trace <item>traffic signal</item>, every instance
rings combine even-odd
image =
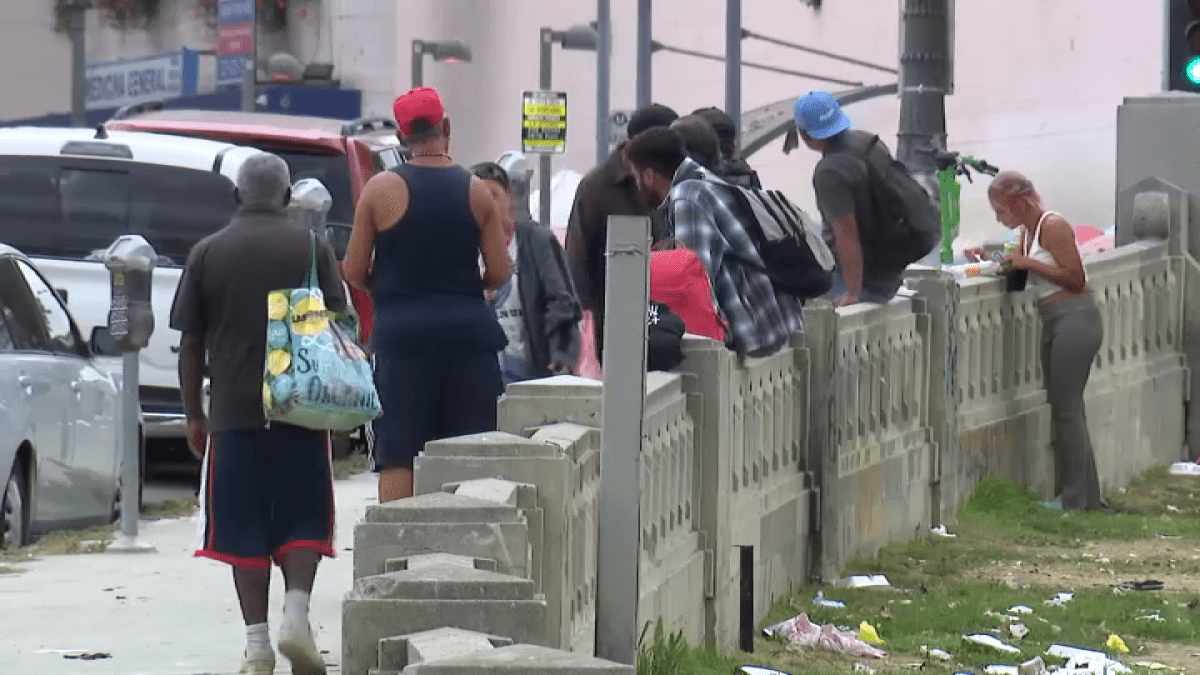
[[[1200,0],[1170,0],[1166,26],[1167,38],[1167,65],[1166,82],[1167,90],[1200,93]]]

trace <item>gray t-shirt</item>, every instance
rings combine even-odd
[[[270,291],[304,287],[310,270],[311,254],[309,231],[291,222],[283,211],[241,210],[228,226],[193,246],[171,310],[170,327],[185,333],[206,334],[207,368],[211,390],[209,429],[211,433],[263,427],[264,421],[262,395],[267,319],[267,297]],[[324,237],[317,237],[317,262],[319,283],[328,309],[340,312],[346,309],[345,291],[336,258]]]
[[[822,157],[818,162],[814,171],[813,184],[818,206],[825,224],[825,238],[832,247],[833,239],[831,221],[848,215],[855,215],[864,255],[864,276],[873,276],[873,253],[871,246],[877,226],[875,213],[869,186],[867,167],[860,155],[875,136],[868,132],[852,129],[845,132],[839,140],[842,147]],[[872,152],[885,154],[890,158],[890,152],[881,140]]]

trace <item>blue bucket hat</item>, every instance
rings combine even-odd
[[[797,129],[803,131],[810,137],[820,140],[829,138],[850,128],[851,120],[844,112],[836,98],[825,92],[818,91],[809,93],[796,100],[794,107],[794,116]]]

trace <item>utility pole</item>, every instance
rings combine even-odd
[[[82,127],[87,125],[86,97],[87,99],[85,11],[93,6],[91,0],[65,0],[62,6],[70,11],[70,35],[72,47],[71,122],[73,126]]]
[[[609,156],[611,107],[610,99],[611,57],[611,14],[610,0],[597,0],[597,72],[596,121],[596,164],[603,164]]]
[[[257,66],[258,46],[257,42],[258,32],[258,18],[257,3],[249,3],[251,11],[251,50],[245,57],[243,69],[242,98],[242,111],[253,112],[257,110],[256,92],[257,84]]]
[[[936,168],[931,156],[920,151],[934,147],[946,148],[945,95],[952,93],[953,75],[953,26],[954,0],[903,0],[901,23],[899,90],[901,104],[897,156],[919,180],[923,181],[936,203],[938,198],[935,176]]]
[[[551,227],[552,154],[542,153],[539,157],[539,220],[545,227]],[[549,91],[553,88],[552,75],[552,61],[555,38],[553,29],[542,27],[540,35],[540,67],[539,88],[543,91]]]
[[[652,82],[653,70],[652,59],[653,51],[652,0],[638,0],[637,31],[637,53],[636,107],[640,109],[652,103]]]
[[[741,73],[742,63],[741,54],[742,32],[742,5],[741,0],[727,0],[726,11],[726,70],[725,74],[726,114],[733,120],[739,139],[741,128]]]

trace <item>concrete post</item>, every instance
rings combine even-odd
[[[927,413],[927,425],[931,430],[935,450],[931,456],[931,527],[942,524],[953,515],[960,502],[966,495],[960,494],[957,478],[961,461],[958,440],[958,385],[957,376],[959,371],[957,321],[959,302],[959,287],[950,274],[938,270],[920,272],[915,284],[917,295],[914,299],[916,310],[928,316],[928,325],[925,339],[928,349],[927,371],[929,379]]]
[[[733,121],[740,137],[741,125],[741,73],[742,61],[741,52],[742,30],[742,13],[741,0],[727,0],[726,9],[726,36],[725,83],[726,113]]]
[[[542,225],[549,227],[551,223],[551,196],[552,156],[548,153],[542,153],[539,157],[539,219]],[[552,87],[552,68],[553,48],[555,37],[553,29],[542,27],[540,35],[540,66],[539,88],[544,91],[549,91]]]
[[[636,107],[640,109],[652,103],[653,57],[652,0],[638,0],[637,31],[637,72],[636,95]]]
[[[597,85],[596,108],[596,164],[602,164],[607,158],[609,153],[610,123],[611,23],[610,0],[597,0]]]
[[[650,219],[643,217],[613,216],[608,221],[604,363],[604,380],[597,578],[596,657],[636,666],[638,627],[640,544],[640,461],[646,381],[646,350]]]
[[[951,20],[953,0],[904,0],[902,9],[900,71],[899,84],[901,103],[897,156],[926,186],[937,201],[936,168],[931,156],[920,151],[934,146],[944,148],[946,144],[945,97],[949,90],[951,62]]]
[[[833,538],[838,530],[837,523],[839,515],[834,508],[835,502],[830,496],[836,484],[838,472],[837,461],[836,420],[838,400],[834,391],[838,326],[838,314],[831,304],[823,302],[804,310],[805,329],[803,334],[810,365],[809,383],[808,466],[816,484],[815,524],[822,529],[813,536],[811,543],[812,557],[812,574],[814,578],[830,581],[837,570],[826,568],[825,561],[831,551],[837,550]]]

